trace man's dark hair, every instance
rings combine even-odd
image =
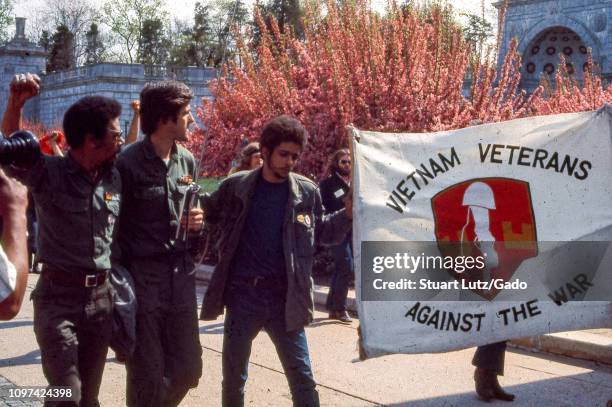
[[[286,115],[282,115],[272,119],[265,124],[261,133],[260,142],[262,148],[266,148],[271,154],[277,146],[284,142],[291,142],[299,145],[303,149],[307,143],[308,133],[301,123],[293,117]]]
[[[171,80],[163,81],[146,84],[140,94],[140,118],[141,128],[144,134],[150,135],[156,131],[160,122],[171,120],[175,123],[181,109],[186,105],[190,103],[193,98],[193,92],[182,82]]]
[[[121,112],[121,106],[116,100],[100,96],[88,96],[82,98],[68,108],[63,119],[63,127],[67,142],[70,147],[75,149],[81,147],[84,143],[87,134],[91,134],[95,140],[101,140],[106,136],[109,123],[120,116]]]
[[[346,155],[350,157],[350,153],[348,149],[344,148],[337,150],[330,156],[329,167],[329,174],[331,175],[338,171],[338,163],[341,157]]]

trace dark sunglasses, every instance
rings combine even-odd
[[[351,164],[351,160],[347,160],[345,159],[343,160],[339,160],[339,163],[342,164]]]

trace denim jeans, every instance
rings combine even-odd
[[[289,384],[294,406],[313,407],[319,406],[318,396],[312,371],[305,332],[303,328],[295,331],[286,331],[285,316],[285,302],[286,292],[284,288],[266,289],[231,282],[224,299],[227,307],[224,329],[222,364],[223,370],[222,393],[222,404],[226,407],[240,407],[244,405],[244,389],[248,374],[248,364],[253,340],[262,329],[267,332],[275,346]]]
[[[353,259],[351,238],[350,234],[341,244],[330,248],[334,261],[335,266],[330,285],[330,288],[326,303],[326,306],[329,311],[344,311],[346,308],[346,301],[348,294],[350,280],[353,272]]]

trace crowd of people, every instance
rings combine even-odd
[[[50,386],[69,386],[76,394],[71,405],[98,406],[98,395],[109,345],[115,332],[113,313],[115,295],[110,276],[117,264],[128,270],[133,280],[136,302],[133,348],[126,355],[128,406],[178,406],[190,388],[197,387],[203,368],[196,301],[194,263],[188,249],[188,236],[199,234],[205,224],[215,225],[219,232],[217,247],[219,259],[202,304],[200,319],[213,320],[225,312],[222,363],[222,401],[224,406],[243,406],[252,340],[264,329],[274,343],[296,406],[319,406],[319,401],[304,328],[314,320],[312,267],[316,245],[328,245],[335,263],[327,303],[330,318],[347,324],[352,321],[345,304],[353,272],[352,235],[351,155],[345,148],[330,156],[329,174],[319,185],[293,171],[308,140],[307,130],[296,118],[284,115],[273,118],[262,127],[259,141],[246,145],[240,153],[239,164],[210,196],[200,196],[192,206],[188,199],[197,170],[193,155],[179,143],[186,141],[193,118],[191,111],[192,91],[180,81],[162,81],[146,85],[132,108],[135,116],[125,141],[119,123],[122,106],[115,100],[99,96],[86,96],[72,105],[63,116],[63,136],[68,148],[66,154],[56,147],[59,134],[50,138],[51,153],[40,155],[28,165],[6,167],[0,171],[0,212],[3,222],[0,258],[0,317],[7,320],[15,315],[23,298],[27,278],[26,185],[35,205],[37,224],[35,253],[42,273],[32,294],[34,309],[34,330],[40,350],[43,372]],[[477,393],[484,399],[514,399],[500,388],[497,378],[503,371],[504,342],[479,348],[474,358]],[[11,83],[7,108],[2,121],[2,133],[7,136],[21,128],[21,114],[25,102],[39,93],[40,81],[36,75],[20,74]],[[64,405],[47,399],[46,405]]]

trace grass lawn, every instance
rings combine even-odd
[[[213,178],[215,177],[205,178],[203,177],[198,179],[198,183],[202,189],[202,192],[206,192],[211,193],[215,191],[216,190],[223,179],[224,178]]]

